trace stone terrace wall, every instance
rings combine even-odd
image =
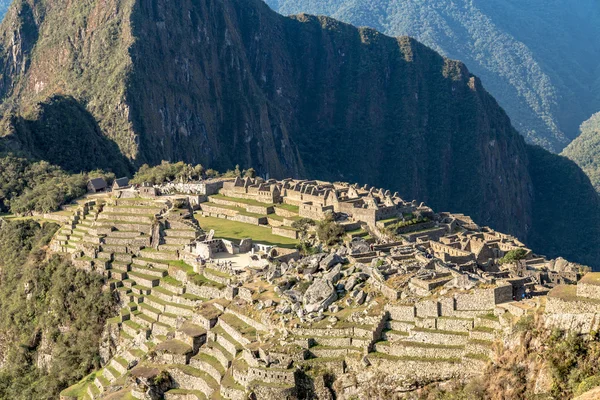
[[[260,217],[250,216],[238,214],[230,218],[230,219],[234,221],[239,222],[255,225],[266,225],[268,221],[266,216],[264,217]]]
[[[416,316],[416,309],[414,305],[400,305],[394,306],[390,305],[386,305],[384,310],[388,312],[391,319],[399,321],[414,321]]]
[[[277,227],[273,226],[272,229],[272,234],[293,239],[298,239],[298,233],[299,232],[294,229],[288,229],[280,227]]]
[[[599,285],[587,284],[580,282],[577,285],[577,296],[580,297],[584,297],[592,299],[599,299],[600,301],[600,287]]]
[[[596,314],[600,314],[600,302],[590,301],[586,301],[583,299],[569,301],[557,297],[549,296],[548,295],[545,310],[547,314],[580,314],[585,313]]]
[[[279,216],[284,217],[292,218],[298,216],[298,213],[293,212],[282,208],[276,207],[274,209],[275,214]]]

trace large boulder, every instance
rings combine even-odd
[[[327,307],[337,300],[337,294],[333,285],[332,282],[325,279],[316,279],[304,294],[303,302],[305,310],[309,313],[321,311],[327,309]]]
[[[328,271],[333,267],[338,264],[343,264],[346,260],[342,258],[342,257],[335,253],[331,253],[320,261],[320,266],[324,271]]]
[[[371,251],[370,245],[364,239],[360,238],[356,238],[351,241],[349,245],[350,247],[350,253],[353,254],[358,254],[367,253]]]
[[[335,285],[340,279],[341,277],[341,265],[337,264],[334,268],[323,276],[324,279],[331,282]]]
[[[304,274],[313,274],[319,269],[320,263],[327,255],[324,253],[315,254],[307,257],[301,260],[301,268],[302,266],[301,272]]]

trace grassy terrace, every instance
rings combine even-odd
[[[584,276],[580,281],[581,283],[591,285],[595,285],[600,286],[600,272],[595,272],[597,273],[589,273]]]
[[[251,238],[256,242],[288,248],[294,248],[299,242],[298,240],[287,238],[272,234],[270,229],[263,227],[243,223],[229,220],[211,217],[204,217],[196,216],[203,230],[207,232],[212,229],[216,232],[216,237],[234,241],[238,241],[247,238]]]
[[[372,357],[376,358],[385,359],[396,361],[405,361],[428,362],[439,362],[456,363],[460,363],[462,359],[454,358],[428,358],[424,357],[402,356],[398,357],[376,352],[368,353],[368,357]]]
[[[597,304],[600,304],[600,300],[582,297],[577,297],[577,289],[576,285],[559,285],[554,288],[548,293],[548,297],[558,298],[565,301],[578,301]]]
[[[278,208],[292,212],[299,213],[299,206],[288,204],[278,204],[274,206],[277,208]]]
[[[78,398],[82,397],[87,393],[86,389],[89,384],[93,384],[96,374],[95,372],[86,377],[76,384],[64,390],[61,395],[65,396],[74,397],[78,397]]]
[[[260,202],[256,200],[239,198],[232,197],[228,197],[224,195],[218,194],[215,194],[208,197],[220,200],[224,200],[238,203],[250,205],[254,206],[258,206],[271,207],[275,205],[271,203],[266,203]]]
[[[213,203],[209,203],[208,205],[209,205],[216,208],[230,210],[237,211],[238,213],[239,214],[244,216],[260,218],[261,217],[267,217],[267,215],[248,212],[243,208],[234,206],[225,205]]]

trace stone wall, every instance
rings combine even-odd
[[[273,226],[272,229],[272,234],[293,239],[298,239],[298,231],[294,229],[290,229],[282,227],[277,227]]]
[[[112,213],[122,214],[149,215],[154,215],[160,213],[161,210],[155,207],[136,206],[132,206],[125,208],[121,208],[110,206],[104,206],[103,212]],[[120,207],[125,207],[124,205]]]
[[[410,333],[409,339],[410,341],[442,345],[465,345],[469,339],[469,335],[467,334],[464,335],[451,333],[446,333],[441,331],[422,329],[413,329]]]
[[[299,215],[298,214],[298,213],[281,208],[277,207],[275,207],[274,210],[275,214],[282,217],[293,218]]]
[[[249,367],[248,372],[248,379],[251,381],[255,380],[263,382],[278,384],[293,385],[295,384],[294,374],[294,370],[286,370],[271,368]]]
[[[439,346],[425,345],[421,346],[415,345],[408,346],[400,342],[396,343],[391,343],[388,345],[377,345],[376,348],[378,352],[398,357],[414,357],[435,359],[448,358],[461,358],[465,352],[464,346]]]
[[[416,309],[414,305],[400,305],[396,306],[386,305],[384,309],[388,312],[391,319],[401,321],[414,321],[416,316]]]
[[[578,297],[582,297],[594,299],[600,299],[600,285],[588,284],[581,282],[580,281],[577,285],[577,295]]]
[[[195,284],[189,281],[186,286],[186,292],[206,299],[216,299],[224,297],[222,291],[215,287],[206,285],[200,286]]]
[[[474,328],[474,323],[473,319],[459,318],[446,318],[442,317],[437,319],[437,329],[449,331],[466,332]]]
[[[314,205],[310,203],[300,203],[299,213],[300,217],[305,218],[309,218],[315,220],[323,220],[328,212],[333,212],[333,207],[330,206],[324,207],[320,205]]]
[[[416,303],[416,309],[417,317],[423,318],[432,317],[438,317],[440,314],[440,308],[439,304],[437,300],[426,300]]]
[[[230,219],[234,221],[239,222],[255,225],[265,225],[269,222],[268,221],[266,216],[259,216],[261,217],[238,214],[234,216],[230,218]]]
[[[267,332],[271,329],[266,325],[247,316],[230,308],[228,308],[225,312],[233,315],[248,325],[259,331]]]
[[[586,301],[582,298],[570,301],[565,300],[557,297],[549,296],[548,295],[545,310],[547,314],[582,314],[586,313],[591,314],[600,314],[600,301],[597,302],[593,301]]]
[[[207,212],[211,214],[218,215],[225,215],[231,217],[236,216],[239,212],[239,211],[231,209],[224,208],[212,205],[209,203],[204,203],[200,205],[203,212]]]
[[[473,293],[458,294],[455,296],[456,304],[456,310],[459,311],[491,310],[495,308],[496,304],[507,302],[512,300],[512,286],[508,284],[488,289],[475,289]]]

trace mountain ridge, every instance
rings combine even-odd
[[[461,60],[477,75],[481,77],[486,87],[506,110],[515,127],[530,141],[557,153],[577,136],[579,124],[600,108],[600,100],[589,84],[598,75],[594,73],[600,63],[600,47],[590,43],[589,38],[599,34],[596,21],[600,20],[600,8],[597,3],[585,0],[576,4],[559,0],[551,2],[485,1],[454,1],[422,2],[411,0],[391,0],[376,2],[345,0],[322,2],[311,0],[296,1],[282,0],[265,0],[269,5],[284,15],[305,12],[327,15],[358,25],[370,26],[393,36],[410,35],[444,55]]]
[[[590,178],[596,190],[600,193],[600,113],[599,111],[581,125],[581,135],[566,148],[562,154],[577,163],[586,173]]]
[[[277,177],[290,176],[365,182],[398,190],[403,197],[427,202],[431,207],[469,214],[479,222],[540,243],[539,252],[553,256],[557,253],[591,265],[598,259],[593,244],[600,225],[593,215],[600,207],[581,171],[575,169],[570,192],[586,193],[567,211],[542,200],[555,189],[533,186],[531,161],[546,157],[529,157],[531,152],[502,109],[462,63],[447,59],[409,37],[390,38],[372,29],[358,29],[330,18],[301,15],[285,19],[260,1],[210,0],[199,2],[185,1],[176,9],[167,1],[116,0],[66,3],[53,0],[27,0],[12,8],[1,27],[3,77],[0,88],[5,108],[19,114],[59,93],[73,98],[93,116],[99,129],[136,165],[159,163],[162,159],[201,163],[220,170],[253,166],[261,175]],[[565,246],[566,233],[556,228],[566,223],[590,225],[591,235],[575,235],[577,246]],[[550,220],[533,219],[535,204],[543,204],[544,211],[557,216]],[[540,223],[559,234],[538,241]],[[24,133],[14,128],[10,140],[23,141]],[[76,136],[94,135],[91,125],[76,132]],[[74,157],[86,152],[69,152]]]

